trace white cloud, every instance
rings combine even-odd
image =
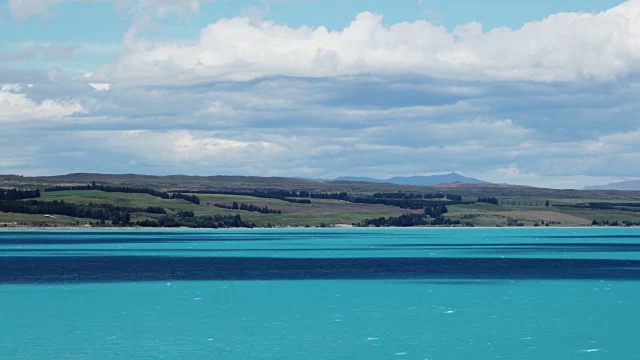
[[[163,17],[169,14],[189,15],[199,13],[201,4],[213,1],[214,0],[109,0],[8,0],[8,8],[14,18],[18,21],[23,21],[33,16],[46,17],[51,16],[56,7],[63,3],[76,2],[102,2],[109,1],[114,2],[119,9],[134,15],[150,10],[157,16]]]
[[[591,185],[598,185],[632,179],[630,178],[607,176],[596,176],[576,175],[562,176],[560,175],[552,176],[535,172],[523,171],[515,165],[503,167],[480,173],[466,174],[469,176],[479,178],[489,182],[521,185],[561,189],[577,189]]]
[[[384,26],[381,16],[366,12],[359,14],[349,26],[341,31],[328,31],[325,27],[311,28],[307,27],[293,28],[270,21],[257,22],[243,17],[219,20],[204,29],[195,43],[175,43],[129,42],[131,48],[113,64],[106,66],[96,73],[96,77],[126,82],[157,83],[209,80],[246,80],[275,75],[313,77],[367,74],[414,74],[457,79],[492,79],[550,81],[571,81],[581,79],[609,80],[640,71],[640,0],[630,0],[614,8],[600,13],[559,13],[540,21],[527,23],[520,29],[497,28],[484,33],[480,24],[473,23],[460,26],[452,32],[424,21]]]
[[[95,83],[89,82],[88,85],[95,90],[99,92],[103,91],[107,91],[111,89],[111,84],[109,83]],[[83,78],[88,79],[94,74],[92,72],[88,72],[83,75]]]
[[[97,91],[106,91],[110,90],[111,86],[111,84],[107,83],[88,83],[90,87],[91,87]]]
[[[591,145],[597,145],[597,147],[608,148],[613,148],[616,150],[621,150],[622,148],[631,146],[639,150],[637,147],[640,142],[640,127],[634,131],[619,133],[612,134],[601,136],[596,143]]]
[[[482,151],[491,151],[497,148],[502,149],[503,155],[507,155],[510,150],[517,147],[531,135],[530,129],[523,128],[509,120],[498,120],[477,119],[469,121],[438,121],[420,120],[396,122],[380,126],[372,126],[361,131],[364,141],[371,143],[400,144],[408,148],[422,148],[429,147],[435,150],[439,148],[451,151],[473,154]]]
[[[267,141],[247,141],[240,139],[234,139],[210,132],[181,130],[159,131],[137,130],[129,131],[89,131],[77,133],[77,137],[86,141],[98,143],[109,148],[115,148],[125,152],[132,156],[155,164],[199,166],[231,166],[240,167],[258,161],[269,163],[276,162],[274,158],[286,153],[285,148],[278,144]]]
[[[150,11],[158,17],[164,17],[168,15],[195,15],[199,14],[201,4],[214,1],[212,0],[138,0],[110,0],[115,2],[118,8],[132,15],[137,16],[141,14],[146,14]]]
[[[46,99],[38,103],[30,99],[23,93],[21,93],[22,89],[21,85],[10,84],[0,86],[0,122],[17,121],[23,121],[49,119],[58,119],[78,113],[83,112],[83,107],[76,101],[57,101],[50,99]]]
[[[115,62],[83,77],[68,75],[56,68],[31,72],[0,69],[0,78],[23,85],[0,85],[0,147],[12,160],[0,161],[0,171],[35,174],[86,171],[116,172],[306,176],[326,178],[348,175],[384,177],[457,171],[491,181],[559,187],[579,187],[638,175],[633,165],[640,156],[638,120],[640,49],[639,14],[640,0],[634,0],[599,14],[558,14],[515,30],[503,28],[485,32],[480,24],[468,24],[451,31],[426,22],[404,23],[386,27],[378,15],[363,13],[346,29],[332,32],[322,28],[292,28],[263,20],[239,18],[221,20],[204,28],[197,40],[168,43],[147,41],[135,24]],[[122,1],[116,4],[132,18],[152,9],[156,17],[167,16],[170,12],[195,13],[202,1]],[[49,44],[28,43],[4,55],[7,61],[65,55]],[[44,1],[29,12],[50,11],[61,1]]]

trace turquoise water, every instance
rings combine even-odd
[[[0,231],[0,359],[471,359],[637,359],[640,351],[640,229],[360,229],[175,231]]]

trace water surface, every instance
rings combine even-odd
[[[638,323],[640,319],[640,229],[338,229],[146,231],[0,231],[0,347],[0,358],[16,359],[506,359],[634,359],[640,351]]]

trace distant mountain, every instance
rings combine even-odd
[[[640,190],[640,179],[636,179],[638,180],[633,180],[608,184],[604,185],[592,186],[585,187],[584,190],[623,190],[636,191]]]
[[[383,183],[388,182],[390,181],[380,179],[365,177],[338,177],[340,178],[325,180],[328,181],[351,181],[364,182],[379,183]]]
[[[456,173],[451,173],[442,175],[421,176],[399,177],[395,177],[387,179],[380,179],[365,177],[341,177],[333,180],[336,181],[356,181],[380,183],[389,183],[403,185],[434,185],[457,182],[475,184],[485,184],[489,182],[479,180],[474,178],[466,177]]]

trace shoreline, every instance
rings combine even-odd
[[[426,226],[422,227],[418,226],[412,227],[359,227],[349,226],[321,227],[292,226],[282,227],[225,228],[212,228],[166,227],[161,228],[157,227],[100,227],[78,226],[62,226],[54,227],[22,226],[0,226],[0,231],[203,231],[226,230],[292,230],[315,229],[337,229],[341,230],[356,229],[434,229],[587,229],[640,228],[639,226],[611,227],[613,226],[557,226],[553,227],[533,226],[520,226],[482,227],[450,226]]]

